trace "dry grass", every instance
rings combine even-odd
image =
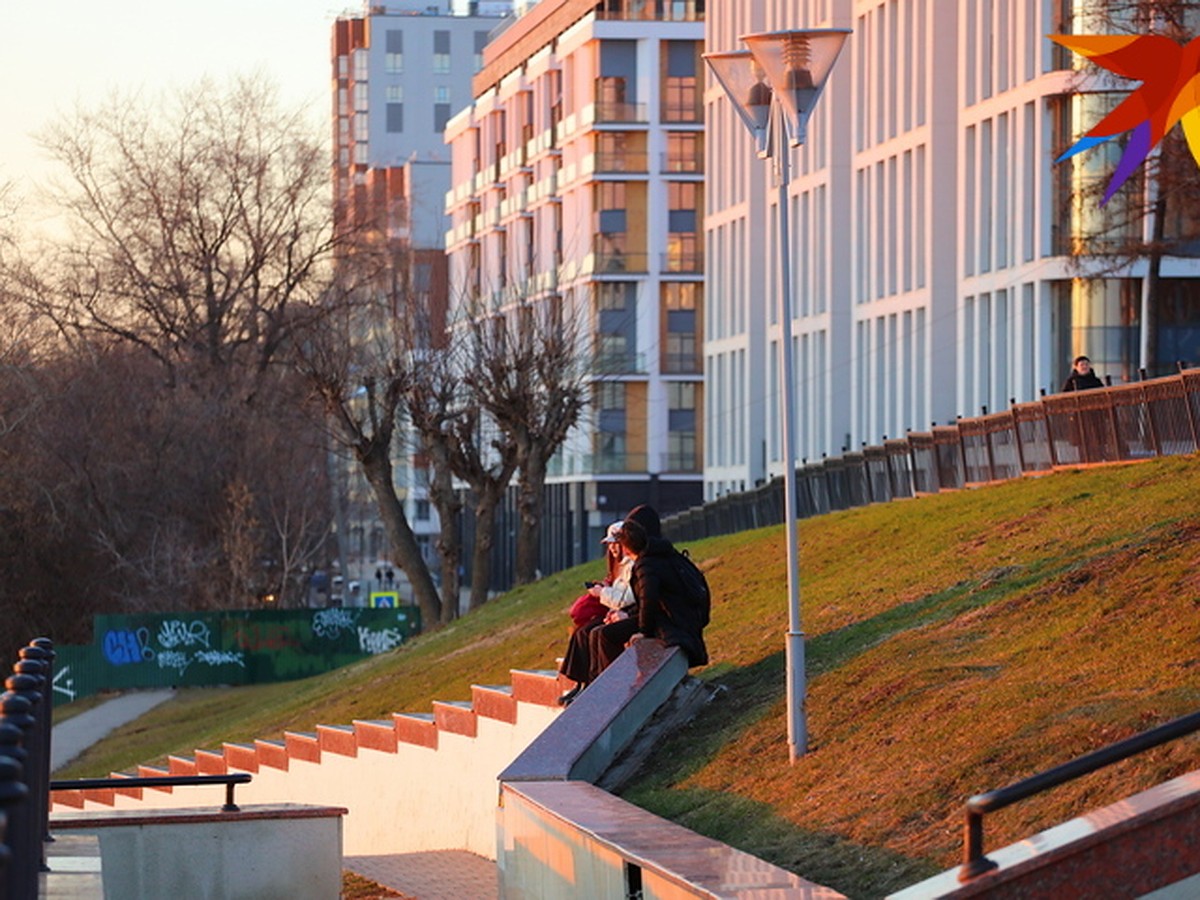
[[[726,689],[697,722],[664,745],[626,796],[632,801],[855,897],[879,897],[957,862],[961,852],[961,811],[964,800],[1200,707],[1200,587],[1200,458],[1189,457],[1071,472],[838,513],[801,523],[803,624],[808,638],[810,752],[792,767],[787,761],[783,650],[787,611],[782,527],[690,544],[707,572],[716,597],[708,641],[713,662],[701,675]],[[565,645],[567,607],[597,563],[518,589],[454,625],[400,650],[317,680],[233,691],[192,691],[154,711],[73,768],[74,775],[100,774],[157,756],[359,718],[379,718],[394,710],[427,710],[431,699],[467,699],[471,683],[506,683],[509,668],[551,668]],[[988,817],[986,846],[994,848],[1197,767],[1198,742],[1184,739]]]

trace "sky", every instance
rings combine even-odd
[[[286,106],[312,103],[317,114],[327,117],[330,106],[330,32],[338,14],[361,14],[363,3],[337,4],[336,0],[161,0],[90,1],[64,0],[48,3],[33,0],[0,0],[0,184],[11,181],[23,196],[34,182],[44,181],[53,169],[30,134],[73,110],[78,103],[91,108],[117,90],[123,93],[139,90],[154,98],[163,89],[193,85],[206,75],[222,83],[232,76],[261,72],[277,85]]]

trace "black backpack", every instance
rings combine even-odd
[[[682,586],[688,604],[699,611],[699,620],[702,627],[709,625],[711,610],[711,593],[705,575],[692,560],[687,550],[675,549],[671,556],[672,565]]]

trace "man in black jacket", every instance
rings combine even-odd
[[[1084,355],[1080,355],[1073,360],[1072,371],[1067,378],[1061,390],[1063,392],[1077,391],[1104,387],[1104,384],[1091,368],[1090,359]]]
[[[687,656],[690,667],[705,665],[709,661],[703,638],[703,611],[691,603],[674,565],[673,558],[677,552],[671,543],[661,536],[659,517],[651,507],[643,505],[632,511],[622,525],[619,538],[626,553],[635,558],[631,583],[637,602],[637,618],[594,630],[593,660],[599,672],[614,660],[627,645],[648,637],[660,639],[668,646],[679,646]]]

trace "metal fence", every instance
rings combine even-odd
[[[960,419],[955,424],[937,427],[797,469],[797,516],[805,518],[836,510],[1016,478],[1061,467],[1135,460],[1196,452],[1200,447],[1197,424],[1200,420],[1200,370],[1186,369],[1175,375],[1125,385],[1043,397],[1037,401],[1012,405],[1007,411]],[[676,543],[782,523],[784,519],[783,478],[779,478],[748,491],[728,495],[663,519],[664,533]]]

